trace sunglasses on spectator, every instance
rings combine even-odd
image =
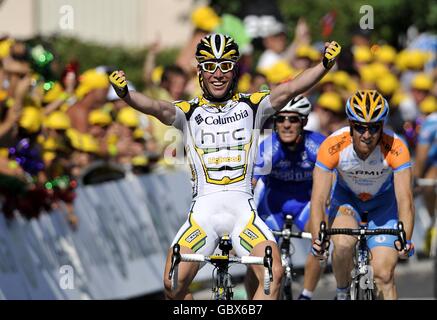
[[[291,123],[297,123],[301,121],[300,117],[298,116],[290,116],[278,115],[275,117],[275,121],[278,123],[283,123],[287,120]]]
[[[376,123],[368,125],[363,125],[359,123],[353,123],[353,127],[358,133],[363,134],[368,130],[371,135],[375,134],[380,131],[381,127],[382,129],[382,124],[380,123]]]
[[[205,62],[200,63],[200,66],[204,72],[213,73],[217,70],[218,67],[224,73],[226,73],[234,69],[235,63],[231,61],[223,61],[219,62],[211,61],[207,61]]]

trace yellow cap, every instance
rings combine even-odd
[[[145,139],[145,131],[143,129],[139,128],[138,128],[134,130],[133,134],[133,138],[136,139]]]
[[[136,156],[132,158],[131,162],[133,166],[147,166],[149,162],[148,158],[142,155],[143,156]]]
[[[76,95],[80,100],[87,94],[91,91],[95,89],[101,89],[109,87],[109,80],[107,75],[103,73],[99,72],[94,69],[91,69],[84,72],[79,78],[79,85],[76,91]]]
[[[162,76],[164,71],[164,67],[160,65],[154,68],[152,72],[151,77],[152,82],[156,85],[159,85],[161,82]]]
[[[59,130],[67,130],[71,125],[70,119],[67,114],[63,112],[58,110],[59,111],[54,111],[49,114],[46,118],[44,122],[45,127],[50,129]]]
[[[42,122],[42,115],[41,110],[37,108],[34,106],[26,106],[25,108],[24,106],[22,113],[19,123],[20,127],[24,128],[25,129],[30,133],[35,133],[40,130]]]
[[[251,77],[249,73],[245,73],[239,78],[238,82],[237,91],[240,92],[248,92],[250,88],[251,84]]]
[[[4,90],[0,89],[0,101],[2,101],[6,100],[6,99],[8,96],[8,94],[6,90]]]
[[[423,90],[427,91],[431,90],[433,85],[432,78],[426,74],[424,73],[418,73],[413,79],[411,83],[411,87],[412,89]]]
[[[52,151],[44,151],[42,154],[43,161],[46,163],[53,161],[56,157],[56,153]]]
[[[65,92],[60,83],[56,82],[55,82],[53,86],[50,90],[46,92],[43,98],[43,103],[50,103],[60,98],[63,93]]]
[[[366,65],[362,67],[361,67],[359,71],[360,76],[361,80],[362,81],[366,83],[374,83],[376,79],[376,75],[375,74],[372,66],[370,65]]]
[[[388,68],[385,64],[379,62],[375,62],[375,63],[370,64],[370,66],[375,78],[375,80],[388,74],[390,74],[390,70]]]
[[[391,108],[396,107],[398,107],[401,103],[404,100],[408,98],[407,94],[399,88],[399,89],[395,91],[391,99],[390,100],[390,106]]]
[[[194,10],[191,16],[191,20],[194,26],[199,29],[210,32],[212,31],[220,24],[221,20],[220,18],[212,8],[208,6],[201,6]]]
[[[99,153],[99,144],[97,140],[94,137],[89,134],[81,134],[81,146],[80,150],[85,152],[92,153]]]
[[[423,70],[425,63],[429,60],[429,56],[426,52],[418,50],[408,50],[406,56],[406,65],[408,69],[415,70]]]
[[[341,70],[334,73],[333,74],[333,81],[335,84],[336,85],[340,87],[347,88],[350,81],[351,81],[350,77],[347,72]]]
[[[307,58],[313,61],[319,61],[321,57],[321,56],[320,52],[313,47],[311,46],[305,45],[301,45],[303,46],[298,47],[296,51],[296,57],[299,58]]]
[[[400,84],[397,78],[392,74],[388,74],[384,76],[379,78],[378,78],[376,82],[376,86],[379,92],[383,95],[393,95],[396,90],[400,87]]]
[[[92,111],[91,111],[88,117],[88,120],[89,124],[94,125],[102,126],[106,126],[112,123],[112,119],[110,115],[106,112],[101,109],[97,109]]]
[[[366,46],[359,46],[355,48],[353,52],[355,62],[364,63],[368,63],[372,61],[372,54],[370,48]]]
[[[9,55],[11,46],[13,45],[15,41],[12,39],[7,39],[0,42],[0,59],[2,59]]]
[[[139,119],[137,111],[130,107],[125,107],[121,109],[120,109],[117,115],[117,122],[118,122],[128,127],[137,127],[139,124]]]
[[[260,72],[264,74],[266,77],[268,82],[274,84],[276,84],[284,82],[291,79],[295,73],[295,72],[291,66],[285,61],[281,60],[277,62],[274,65],[267,69],[260,70]]]
[[[323,78],[321,79],[319,83],[321,84],[330,83],[334,83],[334,77],[332,72],[327,72],[329,73],[325,74]]]
[[[389,64],[394,63],[397,55],[395,48],[391,46],[387,45],[384,45],[380,47],[379,48],[375,53],[376,60],[382,63]]]
[[[399,71],[404,71],[407,69],[408,61],[408,55],[406,50],[401,50],[397,55],[395,59],[395,63],[396,67]]]
[[[332,92],[326,92],[322,94],[321,94],[317,102],[318,106],[322,107],[323,108],[328,109],[336,113],[339,113],[343,111],[343,105],[341,97],[339,94]]]
[[[433,96],[428,96],[419,104],[419,108],[421,112],[425,114],[429,114],[437,111],[437,99]]]

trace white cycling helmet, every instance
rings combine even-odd
[[[307,117],[311,111],[312,107],[310,101],[305,97],[301,95],[298,95],[287,103],[279,112],[295,112],[299,114],[300,115]]]

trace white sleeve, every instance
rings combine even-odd
[[[272,106],[271,102],[270,101],[270,95],[268,95],[261,101],[257,109],[255,128],[261,128],[265,121],[271,116],[276,113],[276,111]]]
[[[185,114],[180,108],[175,106],[176,113],[175,115],[175,119],[171,126],[173,126],[178,129],[182,131],[184,131],[184,128],[187,121],[186,118]]]

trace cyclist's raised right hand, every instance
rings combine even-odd
[[[109,80],[114,89],[116,93],[120,98],[124,98],[128,92],[127,82],[126,77],[124,71],[120,70],[116,70],[109,76]]]

